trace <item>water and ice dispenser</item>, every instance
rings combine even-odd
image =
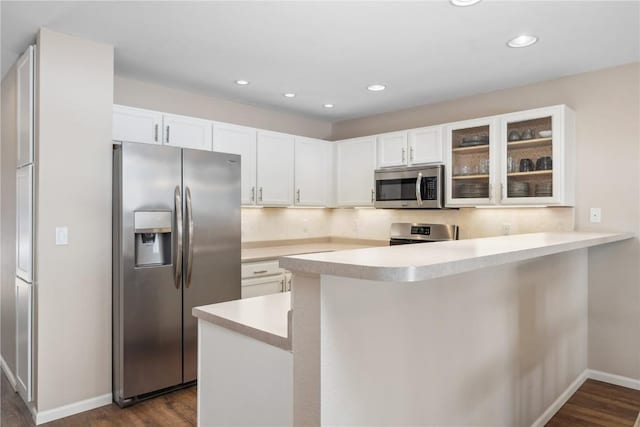
[[[135,211],[134,216],[135,250],[135,261],[136,267],[167,265],[171,264],[172,211]]]

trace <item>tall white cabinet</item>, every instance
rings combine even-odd
[[[294,155],[294,136],[270,131],[257,131],[257,204],[268,206],[288,206],[293,204]]]
[[[241,203],[244,205],[255,205],[257,200],[256,185],[256,142],[257,134],[256,129],[219,122],[214,122],[213,127],[213,150],[216,151],[240,155],[241,157]]]
[[[34,265],[34,170],[34,99],[35,73],[35,46],[30,46],[17,63],[17,122],[16,195],[16,278],[15,285],[16,321],[16,387],[23,399],[28,402],[32,400],[33,341]]]
[[[375,198],[374,179],[374,174],[376,163],[376,136],[338,141],[336,147],[336,189],[337,205],[346,207],[351,206],[373,206]]]

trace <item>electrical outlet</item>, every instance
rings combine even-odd
[[[590,208],[590,222],[593,223],[601,223],[601,208]]]
[[[60,227],[56,227],[55,231],[56,241],[56,245],[68,245],[68,227],[64,226]]]
[[[503,223],[502,226],[502,234],[505,235],[510,235],[511,233],[511,223]]]

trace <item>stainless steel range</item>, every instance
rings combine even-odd
[[[390,245],[396,245],[433,242],[454,240],[458,240],[459,234],[459,227],[455,225],[437,224],[413,223],[393,223],[391,226],[390,241]]]

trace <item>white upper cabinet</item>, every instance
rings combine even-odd
[[[408,161],[410,165],[436,163],[444,163],[444,152],[443,147],[444,143],[442,135],[442,126],[432,126],[407,131],[408,137],[408,152],[409,150]]]
[[[293,204],[294,168],[294,136],[280,133],[265,131],[257,131],[257,204],[265,206],[288,206]]]
[[[446,206],[454,207],[488,205],[512,205],[516,206],[539,205],[572,206],[574,202],[575,172],[575,126],[574,111],[563,105],[559,105],[450,124],[446,129],[446,194]]]
[[[141,143],[162,144],[162,113],[158,112],[118,105],[114,105],[113,109],[112,134],[112,140],[117,141],[136,142]]]
[[[455,207],[489,205],[495,204],[495,185],[497,180],[498,140],[498,119],[494,117],[483,118],[458,122],[447,125],[445,142],[447,158],[445,171],[446,179],[445,185],[446,199],[446,206]]]
[[[30,46],[17,63],[17,127],[18,131],[17,140],[17,167],[19,167],[33,162],[34,142],[34,47]]]
[[[574,111],[563,105],[512,113],[500,116],[500,175],[500,192],[499,203],[505,205],[551,205],[570,206],[574,204],[575,151],[574,130],[575,126]]]
[[[195,149],[208,150],[212,150],[212,121],[176,115],[163,114],[163,130],[164,144],[178,147]]]
[[[407,145],[407,132],[403,131],[401,132],[395,132],[379,135],[377,137],[377,153],[378,167],[382,168],[407,165],[408,160]]]
[[[256,140],[257,134],[256,130],[252,128],[217,122],[213,123],[213,150],[216,151],[240,155],[241,157],[241,203],[244,205],[255,205],[256,201]]]
[[[329,205],[329,196],[332,185],[332,180],[330,175],[331,167],[331,144],[325,141],[301,137],[295,137],[295,157],[294,161],[295,169],[295,196],[294,204],[300,206],[325,206]]]
[[[337,205],[346,207],[351,206],[372,206],[375,198],[374,183],[374,173],[376,162],[376,136],[345,140],[336,142],[336,171]]]

